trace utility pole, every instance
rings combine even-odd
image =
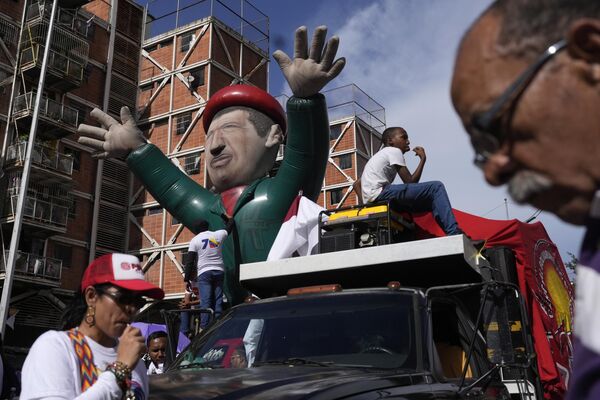
[[[6,321],[8,314],[14,274],[16,257],[22,228],[23,209],[28,187],[32,160],[32,152],[35,141],[39,119],[41,100],[43,96],[43,90],[45,82],[47,67],[52,40],[54,24],[58,6],[58,0],[53,1],[41,69],[34,105],[25,158],[18,196],[16,211],[9,250],[9,255],[5,267],[5,276],[4,283],[0,300],[0,333],[4,338],[6,326]],[[28,1],[25,1],[24,12],[26,15],[27,11]],[[21,34],[24,27],[25,21],[21,26]],[[19,68],[18,64],[15,68]]]
[[[509,216],[508,205],[507,198],[504,198],[505,209],[506,213],[506,218],[507,220],[511,218]]]

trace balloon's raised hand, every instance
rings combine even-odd
[[[142,133],[137,126],[132,116],[128,107],[122,107],[120,112],[121,120],[121,124],[111,116],[96,108],[91,111],[90,116],[102,125],[99,127],[83,124],[79,124],[78,131],[80,135],[78,142],[93,148],[96,152],[91,156],[95,158],[106,158],[110,157],[121,158],[125,157],[133,150],[147,142]]]
[[[308,49],[307,28],[303,26],[296,30],[295,37],[294,59],[292,60],[282,50],[276,50],[272,55],[278,63],[295,97],[308,97],[317,93],[330,81],[336,77],[342,70],[345,64],[345,58],[340,58],[334,61],[339,43],[339,38],[335,36],[325,43],[327,29],[324,25],[316,28],[310,50]]]

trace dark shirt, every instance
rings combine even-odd
[[[576,292],[574,353],[573,374],[569,384],[567,399],[572,400],[600,399],[600,219],[593,219],[587,226],[587,231],[583,242],[577,269]]]

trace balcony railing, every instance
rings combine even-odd
[[[61,228],[66,228],[68,217],[68,207],[54,203],[55,202],[42,200],[28,195],[25,199],[23,211],[23,218],[29,220]],[[18,195],[12,195],[10,198],[10,208],[5,211],[6,217],[12,217],[16,216],[16,211],[18,199]]]
[[[59,123],[63,123],[77,129],[78,124],[79,112],[75,109],[53,100],[43,97],[42,98],[40,109],[40,115],[45,116]],[[17,117],[23,114],[32,113],[35,99],[33,92],[29,92],[17,97],[14,102],[14,106],[13,117]]]
[[[0,37],[3,41],[6,46],[10,49],[16,48],[17,43],[18,31],[18,27],[4,18],[0,18]]]
[[[360,118],[367,124],[378,131],[382,132],[385,127],[386,122],[385,117],[385,109],[356,85],[352,84],[324,91],[323,92],[327,100],[329,120],[332,121],[355,116]]]
[[[225,0],[189,0],[185,2],[177,2],[170,0],[155,0],[148,2],[148,16],[145,31],[145,46],[159,41],[175,30],[182,29],[186,26],[197,23],[201,18],[211,16],[219,20],[231,31],[235,32],[245,40],[267,54],[269,50],[269,17],[246,0],[242,0],[237,2]]]
[[[49,147],[38,144],[35,144],[32,153],[32,162],[37,165],[71,176],[73,168],[73,156],[62,154]],[[8,147],[6,157],[6,163],[24,163],[26,154],[27,142],[20,142],[16,144]]]
[[[15,263],[15,271],[16,275],[36,277],[59,282],[61,278],[62,264],[62,260],[46,257],[38,256],[28,253],[17,251]],[[5,251],[4,256],[0,261],[0,273],[5,273],[5,260],[7,260],[9,255],[9,251]]]
[[[69,80],[78,85],[83,81],[84,69],[83,64],[75,60],[53,50],[50,50],[48,62],[48,72],[56,76],[56,77]],[[44,46],[38,44],[34,44],[22,50],[21,66],[24,70],[32,67],[41,67],[43,59]]]

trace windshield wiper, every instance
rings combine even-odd
[[[282,360],[271,360],[259,362],[255,362],[251,365],[254,367],[266,365],[313,365],[327,367],[331,367],[334,363],[330,361],[321,362],[313,360],[302,358],[297,358],[289,358]]]

